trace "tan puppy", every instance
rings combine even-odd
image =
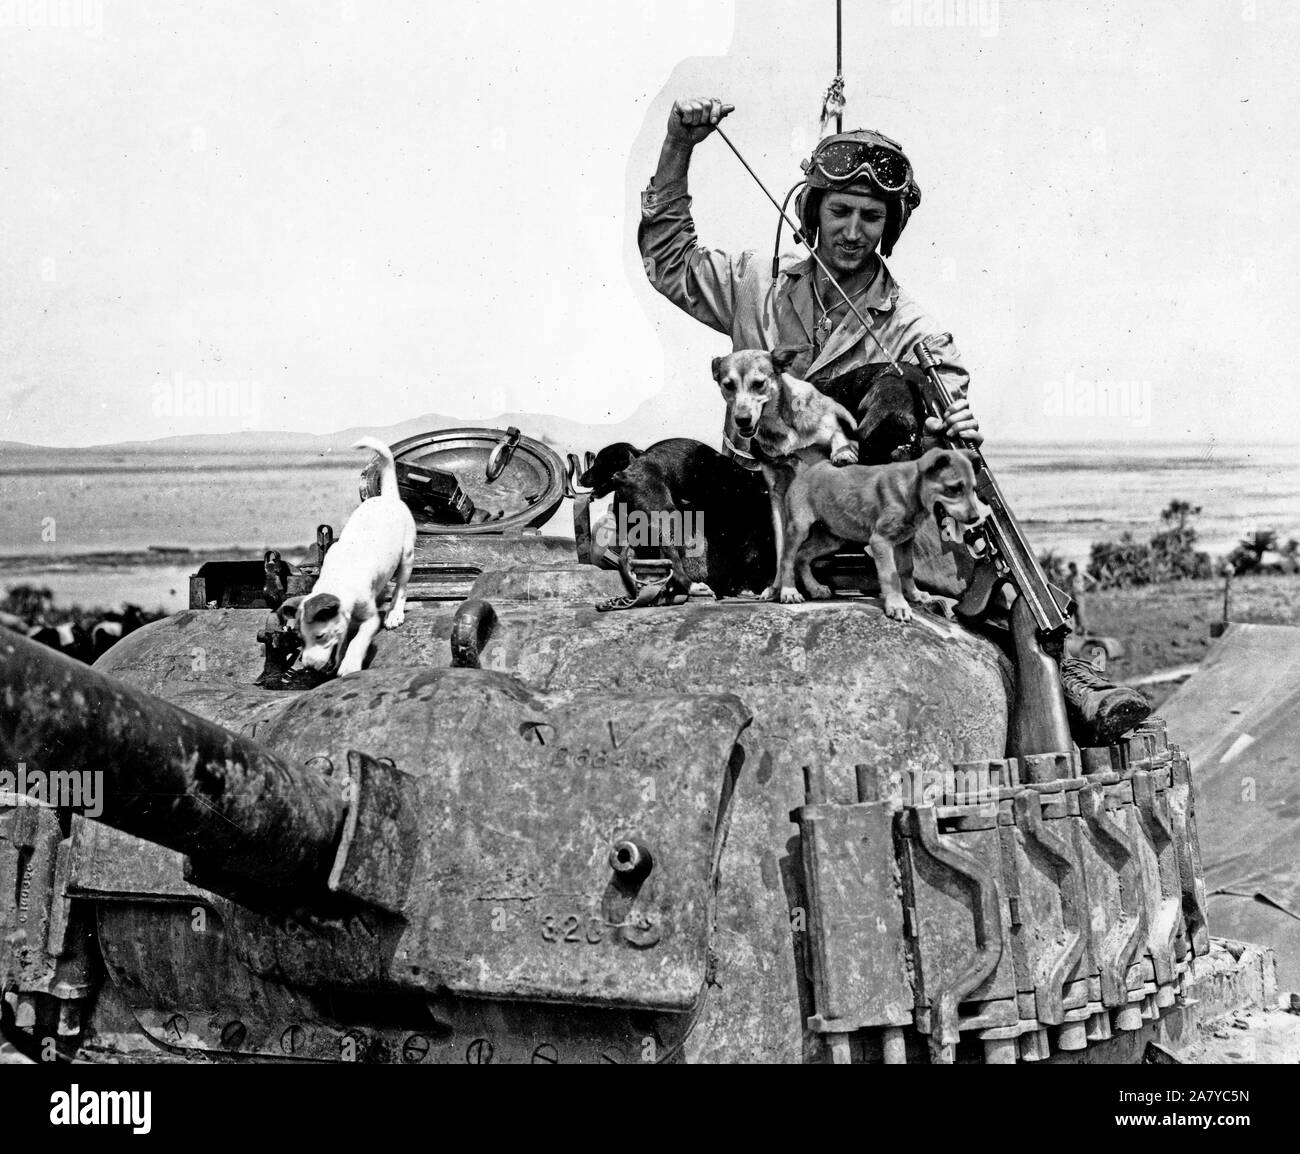
[[[834,467],[826,461],[813,464],[796,474],[787,493],[787,526],[779,593],[781,602],[803,602],[795,584],[796,570],[810,596],[817,599],[829,597],[832,592],[813,577],[810,563],[849,542],[866,542],[874,559],[888,616],[904,622],[913,616],[909,604],[923,600],[913,581],[912,541],[921,522],[927,515],[948,516],[960,525],[976,524],[991,512],[975,493],[975,478],[970,458],[963,452],[935,448],[916,460],[877,466]]]
[[[339,676],[359,671],[380,623],[377,601],[391,578],[396,577],[393,600],[383,620],[386,628],[396,628],[404,619],[406,588],[413,567],[416,532],[411,512],[400,498],[393,455],[388,446],[373,438],[363,437],[352,447],[372,449],[385,460],[378,495],[366,499],[350,517],[339,539],[326,553],[319,577],[310,595],[288,599],[280,609],[281,617],[293,620],[303,641],[301,665],[314,670],[328,670],[336,664]]]
[[[786,493],[800,464],[829,458],[836,466],[857,462],[857,450],[852,438],[857,424],[846,409],[810,384],[784,373],[799,350],[781,349],[770,352],[759,350],[741,350],[712,360],[712,372],[724,398],[736,433],[751,440],[750,448],[760,464],[768,485],[776,549],[776,572],[772,582],[759,596],[765,599],[777,599],[784,559]]]

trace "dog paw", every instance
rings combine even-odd
[[[779,594],[779,599],[782,604],[794,604],[803,603],[805,600],[804,596],[796,589],[792,587],[781,587]]]
[[[386,613],[384,619],[384,627],[387,629],[393,629],[401,625],[404,620],[404,608],[391,608]]]
[[[824,600],[832,598],[833,592],[831,588],[818,582],[811,582],[805,581],[805,586],[808,596],[815,600]]]
[[[858,463],[858,452],[855,446],[849,445],[835,452],[831,457],[831,461],[834,465],[839,466]]]
[[[689,596],[694,597],[702,597],[716,600],[718,595],[711,589],[709,585],[703,582],[692,582],[689,591]]]
[[[764,601],[774,601],[778,599],[778,592],[775,587],[769,585],[762,590],[758,595],[758,599]]]
[[[902,622],[910,621],[913,616],[911,608],[904,599],[895,600],[891,598],[886,600],[885,609],[886,614],[889,618]]]

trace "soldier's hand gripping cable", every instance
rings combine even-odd
[[[827,136],[802,165],[804,176],[779,204],[718,126],[734,107],[715,97],[678,100],[673,106],[655,174],[643,195],[638,241],[648,278],[657,290],[690,316],[729,337],[734,350],[798,346],[800,351],[788,370],[854,411],[872,412],[872,429],[860,428],[866,464],[917,456],[938,442],[978,448],[984,439],[966,396],[969,378],[952,340],[897,283],[885,263],[922,198],[920,187],[903,146],[881,133],[862,129]],[[1002,640],[1018,667],[1016,742],[1028,742],[1014,752],[1050,752],[1068,746],[1062,690],[1071,733],[1081,747],[1108,744],[1150,712],[1144,697],[1131,688],[1114,686],[1082,661],[1063,658],[1061,645],[1069,628],[1055,595],[1047,594],[1041,571],[997,491],[999,549],[986,540],[955,551],[941,540],[937,524],[927,521],[917,535],[914,551],[916,584],[929,592],[962,598],[978,571],[983,597],[975,621],[1010,610],[1014,640]],[[717,132],[779,209],[776,248],[770,261],[752,249],[733,255],[700,243],[691,213],[687,174],[694,148]],[[749,466],[749,444],[728,421],[723,431],[723,451]],[[789,226],[809,254],[780,253],[782,224]],[[785,211],[795,194],[796,222]],[[1037,607],[1052,619],[1044,621],[1028,610]]]

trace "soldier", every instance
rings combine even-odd
[[[656,289],[689,315],[731,338],[733,350],[798,345],[804,349],[788,371],[834,395],[851,376],[887,359],[813,258],[784,254],[777,266],[753,250],[732,256],[698,242],[686,181],[692,152],[732,109],[717,97],[677,100],[671,111],[656,171],[643,195],[638,241],[647,275]],[[984,439],[967,401],[968,375],[952,342],[895,281],[885,263],[921,199],[921,191],[902,146],[877,131],[859,130],[825,137],[804,165],[806,183],[796,203],[802,234],[872,327],[876,338],[897,362],[911,362],[916,341],[925,337],[954,401],[941,419],[926,420],[925,430],[959,436],[977,447]],[[1136,690],[1112,685],[1082,661],[1067,659],[1062,665],[1062,682],[1079,744],[1106,744],[1146,717],[1151,708]],[[942,551],[934,525],[927,522],[916,537],[914,562],[917,585],[942,594],[958,595],[965,583],[950,555]],[[729,423],[723,430],[723,451],[749,466],[748,442]]]
[[[1073,614],[1075,631],[1082,636],[1088,632],[1085,600],[1086,596],[1086,584],[1076,562],[1070,562],[1068,566],[1068,577],[1066,590],[1074,601],[1074,609]]]
[[[798,345],[806,348],[788,371],[823,387],[861,367],[886,360],[813,259],[786,254],[774,278],[770,262],[749,251],[734,257],[699,244],[691,215],[686,176],[693,150],[731,109],[717,99],[679,100],[673,107],[657,169],[645,193],[638,239],[648,276],[656,289],[698,320],[731,337],[735,349]],[[949,335],[936,333],[936,326],[899,286],[876,251],[890,255],[921,195],[902,147],[877,132],[859,131],[833,135],[819,144],[807,166],[807,185],[796,205],[805,236],[896,361],[906,360],[917,339],[926,336],[955,402],[945,417],[945,430],[978,445],[983,440],[965,397],[968,377]],[[747,444],[728,427],[723,448],[739,456]]]

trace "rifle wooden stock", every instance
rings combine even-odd
[[[1044,650],[1027,598],[1017,597],[1012,605],[1010,613],[1016,670],[1016,689],[1010,712],[1007,740],[1007,755],[1014,756],[1070,751],[1072,743],[1057,660]]]

